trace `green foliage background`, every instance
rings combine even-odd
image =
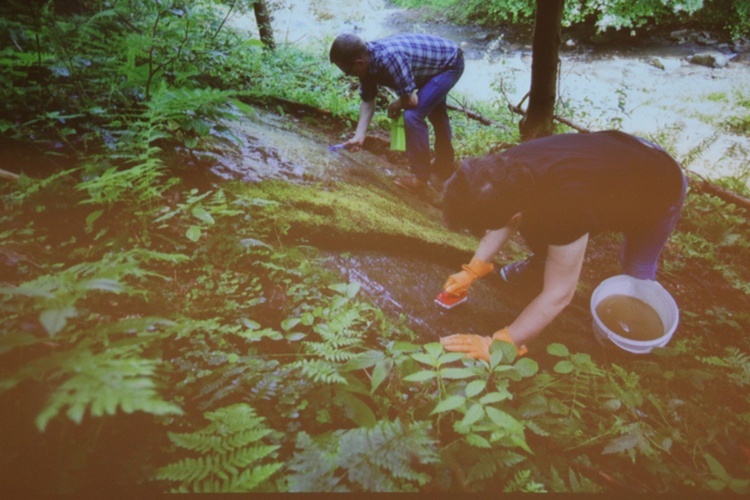
[[[723,30],[735,37],[748,34],[750,30],[750,5],[744,0],[648,0],[635,2],[624,0],[578,0],[564,2],[563,26],[593,25],[599,33],[608,30],[635,30],[649,26],[672,27],[692,26],[698,29]],[[478,23],[492,26],[512,24],[523,24],[532,27],[536,2],[532,0],[394,0],[394,4],[414,8],[429,7],[459,23]]]
[[[613,492],[628,487],[637,492],[728,491],[748,493],[750,471],[741,447],[750,441],[750,357],[745,334],[749,315],[727,310],[695,311],[683,321],[687,331],[719,331],[733,341],[721,345],[701,335],[687,335],[649,359],[606,365],[556,342],[522,360],[496,342],[489,364],[444,352],[439,344],[419,345],[410,330],[360,296],[359,283],[345,282],[325,269],[317,249],[294,240],[294,233],[316,229],[355,234],[362,229],[395,239],[426,235],[422,245],[447,245],[464,252],[471,245],[407,205],[395,217],[387,193],[358,191],[355,186],[263,182],[252,185],[195,183],[193,157],[216,147],[233,147],[232,139],[218,139],[227,120],[242,120],[253,104],[278,96],[330,110],[343,124],[356,119],[357,95],[320,56],[283,48],[270,55],[257,40],[227,28],[218,2],[66,2],[9,2],[0,8],[0,130],[4,143],[45,151],[50,167],[1,185],[0,249],[9,273],[0,283],[0,417],[3,446],[0,457],[4,493],[84,493],[111,491],[400,491]],[[690,227],[676,236],[676,252],[721,274],[733,288],[748,291],[743,257],[749,238],[745,213],[705,196],[692,195],[686,208]],[[488,142],[513,141],[511,116],[492,106],[482,111],[509,128],[490,131],[456,117],[457,128],[475,141],[458,144],[461,154],[480,153]],[[328,211],[317,219],[310,207]],[[328,195],[341,201],[324,207]],[[337,222],[355,219],[354,228]]]

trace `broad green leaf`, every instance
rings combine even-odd
[[[500,342],[493,342],[490,347],[491,353],[489,363],[491,370],[498,366],[501,362],[504,356],[504,352],[499,346]]]
[[[357,294],[361,288],[361,284],[357,281],[353,281],[349,283],[339,283],[331,285],[328,288],[337,292],[349,298],[354,298]]]
[[[302,315],[301,319],[301,323],[306,326],[308,326],[312,325],[315,321],[315,317],[312,313],[308,312],[304,312]]]
[[[468,444],[475,447],[484,448],[492,448],[491,444],[483,437],[477,434],[471,433],[466,436],[466,440]]]
[[[405,377],[403,380],[411,382],[422,382],[433,379],[437,376],[437,372],[429,370],[421,370],[423,371],[416,372]]]
[[[716,477],[726,481],[730,478],[722,464],[711,455],[707,453],[704,453],[704,457],[711,472]]]
[[[726,489],[727,485],[725,481],[716,479],[711,479],[707,481],[708,486],[714,491],[716,492],[720,492]]]
[[[603,407],[611,411],[616,411],[620,409],[622,405],[621,401],[618,399],[611,399],[603,403]]]
[[[571,360],[576,364],[585,364],[591,362],[591,357],[589,354],[585,353],[575,353],[571,355]]]
[[[464,396],[453,395],[439,402],[431,414],[447,412],[455,409],[461,406],[465,403],[466,399]]]
[[[377,389],[387,377],[391,370],[393,366],[393,360],[390,358],[384,358],[376,364],[371,377],[371,386],[372,384],[371,392],[374,393]]]
[[[201,221],[213,225],[215,221],[211,214],[203,208],[198,206],[194,206],[191,211],[192,215]]]
[[[427,353],[432,356],[433,359],[438,359],[443,352],[444,352],[442,344],[438,342],[424,344],[424,348]]]
[[[440,374],[442,378],[447,379],[462,379],[474,377],[475,373],[471,370],[466,368],[445,368],[440,370]]]
[[[523,377],[529,377],[534,375],[538,372],[539,366],[535,360],[527,358],[522,358],[514,364],[515,371]]]
[[[412,359],[420,363],[433,367],[437,366],[436,358],[428,354],[422,352],[418,352],[411,355]]]
[[[103,210],[97,210],[92,212],[86,217],[85,221],[87,229],[90,231],[92,226],[96,220],[98,220],[103,214]]]
[[[554,372],[561,374],[566,374],[571,373],[574,369],[573,363],[567,360],[564,360],[557,363],[554,367]]]
[[[499,402],[505,400],[509,398],[509,394],[504,394],[500,392],[490,392],[484,396],[480,399],[480,403],[485,405]]]
[[[191,241],[196,242],[200,239],[202,232],[200,227],[195,225],[191,225],[186,232],[186,237]]]
[[[516,432],[520,431],[524,428],[521,423],[509,414],[491,406],[485,408],[487,415],[497,426],[510,432]]]
[[[445,353],[439,356],[438,361],[437,361],[439,365],[447,364],[461,359],[464,357],[464,353],[456,352],[448,352],[450,353]]]
[[[360,353],[354,358],[348,361],[344,369],[347,371],[359,370],[373,366],[384,359],[384,353],[380,351],[372,350]]]
[[[464,434],[465,435],[470,433],[471,431],[471,427],[466,425],[462,420],[457,420],[453,422],[453,427],[454,431],[460,434]]]
[[[407,352],[420,351],[422,347],[421,345],[411,343],[407,342],[399,341],[393,344],[390,349],[392,352],[397,353]]]
[[[338,390],[333,399],[334,403],[343,408],[345,416],[355,422],[358,426],[369,428],[375,426],[377,419],[371,408],[359,398],[352,394],[343,390]]]
[[[243,317],[243,318],[240,319],[241,323],[246,327],[251,330],[256,330],[260,328],[261,327],[260,323],[257,322]]]
[[[465,391],[466,397],[470,398],[475,396],[481,393],[485,389],[487,382],[486,380],[475,380],[466,385]]]
[[[291,317],[285,319],[281,322],[281,326],[283,330],[288,331],[290,330],[300,323],[301,319],[299,318]]]
[[[293,332],[286,335],[285,336],[285,337],[288,341],[293,342],[299,341],[307,337],[307,334],[300,332]]]
[[[470,426],[482,419],[485,415],[485,410],[481,404],[473,404],[466,413],[462,421],[465,425]]]
[[[43,311],[40,315],[39,319],[50,337],[55,336],[58,332],[64,328],[67,323],[67,319],[76,315],[76,309],[72,307],[67,307],[59,309],[51,309]]]
[[[547,346],[547,350],[548,354],[559,357],[567,357],[569,354],[569,350],[565,345],[558,343],[553,343]]]

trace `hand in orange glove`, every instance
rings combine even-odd
[[[517,346],[509,334],[507,328],[503,329],[494,333],[492,337],[469,334],[456,334],[446,337],[440,339],[441,343],[447,351],[466,353],[467,357],[475,359],[481,359],[485,361],[489,361],[490,355],[489,351],[491,343],[496,340],[511,343],[516,349],[518,357],[526,354],[529,350],[524,346]]]
[[[443,287],[443,291],[451,295],[462,295],[467,294],[468,290],[475,280],[480,278],[488,274],[494,269],[494,265],[473,257],[470,263],[462,266],[462,271],[450,276]]]

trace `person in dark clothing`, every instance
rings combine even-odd
[[[465,352],[471,357],[488,359],[489,346],[494,339],[514,343],[520,355],[526,352],[525,343],[538,334],[568,305],[575,292],[589,236],[604,231],[618,231],[625,234],[621,257],[625,273],[639,279],[654,280],[660,255],[679,218],[686,191],[686,179],[679,164],[659,146],[640,138],[617,131],[604,131],[588,134],[562,134],[536,139],[508,149],[499,154],[465,161],[445,185],[443,213],[448,227],[469,229],[483,236],[472,260],[462,271],[449,277],[444,292],[458,295],[466,292],[474,280],[493,271],[492,258],[517,230],[534,253],[525,261],[508,264],[499,271],[506,282],[531,284],[541,290],[512,323],[490,337],[461,334],[444,337],[441,341],[447,350]]]
[[[335,39],[330,50],[330,61],[346,74],[359,78],[361,100],[358,124],[354,136],[343,144],[348,150],[358,150],[362,145],[375,110],[375,100],[379,86],[383,85],[395,90],[398,97],[388,105],[388,116],[394,120],[403,112],[405,124],[406,148],[412,175],[395,179],[393,183],[412,192],[426,188],[431,173],[435,173],[445,179],[454,171],[454,153],[451,128],[446,105],[447,94],[460,78],[464,69],[464,61],[461,49],[452,41],[435,36],[423,34],[401,34],[366,43],[354,34],[342,34]],[[435,164],[431,164],[428,126],[426,119],[433,125],[435,136]]]

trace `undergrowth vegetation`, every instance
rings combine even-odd
[[[750,350],[745,335],[750,324],[747,311],[692,303],[683,320],[685,334],[651,356],[610,363],[553,341],[519,360],[506,344],[495,343],[488,364],[443,351],[439,343],[422,343],[411,330],[363,297],[357,281],[346,281],[323,265],[319,250],[297,238],[303,231],[339,232],[343,237],[408,238],[419,252],[439,246],[465,252],[472,242],[447,231],[435,220],[409,207],[393,212],[397,199],[345,183],[286,185],[280,182],[191,184],[188,167],[173,167],[171,151],[184,162],[213,145],[213,134],[226,119],[242,119],[233,100],[273,95],[327,108],[351,121],[356,115],[356,96],[324,83],[339,77],[311,55],[287,50],[267,55],[256,41],[227,29],[208,0],[186,4],[82,2],[75,7],[97,6],[96,13],[59,13],[50,2],[8,7],[2,18],[2,140],[22,141],[56,155],[60,167],[1,183],[0,376],[0,469],[4,493],[205,492],[451,491],[528,492],[750,492]],[[674,276],[685,265],[717,275],[741,305],[747,293],[747,214],[705,195],[691,193],[684,223],[668,255]],[[459,145],[467,154],[481,149],[479,142]]]

